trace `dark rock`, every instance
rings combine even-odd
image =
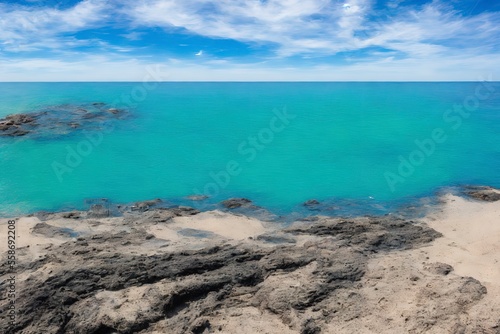
[[[269,243],[276,244],[284,244],[289,243],[287,244],[292,244],[296,243],[296,240],[292,237],[288,235],[284,234],[283,235],[269,234],[263,234],[256,237],[257,240],[262,241]]]
[[[491,202],[498,201],[500,200],[500,193],[496,192],[494,189],[490,188],[484,188],[482,187],[476,190],[467,191],[466,194],[471,197],[478,200],[483,201]]]
[[[113,108],[108,108],[105,104],[97,103],[87,105],[62,105],[52,106],[36,111],[25,113],[10,115],[0,120],[0,136],[5,136],[16,137],[29,135],[31,137],[37,138],[41,136],[59,136],[64,135],[81,128],[89,128],[93,130],[101,130],[103,126],[102,121],[123,118],[126,114],[124,110],[120,110]]]
[[[91,205],[88,211],[87,216],[89,218],[105,218],[110,216],[110,211],[108,207],[106,205],[102,204],[94,204],[92,205]]]
[[[231,209],[233,209],[243,207],[249,207],[252,202],[251,200],[244,198],[231,198],[220,203],[226,208]]]
[[[140,202],[136,202],[132,207],[132,210],[136,210],[143,211],[147,210],[151,207],[155,206],[163,201],[160,199],[155,199],[153,200],[149,200]]]
[[[364,245],[364,250],[370,252],[387,251],[393,249],[408,249],[434,240],[442,235],[434,230],[422,227],[415,224],[411,221],[406,221],[401,219],[385,217],[370,218],[353,220],[335,219],[324,219],[315,224],[308,226],[287,229],[288,232],[294,234],[308,234],[312,235],[325,236],[329,235],[345,241],[349,245]]]
[[[31,116],[27,114],[16,114],[12,115],[9,115],[3,119],[0,119],[0,135],[11,136],[23,136],[29,133],[28,129],[32,127],[36,124],[35,119]]]
[[[316,325],[315,321],[312,319],[308,319],[303,325],[301,330],[301,334],[317,334],[321,333],[321,329],[320,327]]]
[[[70,219],[77,219],[81,218],[81,212],[77,211],[73,211],[69,212],[61,213],[61,217],[63,218]]]
[[[303,206],[310,207],[314,207],[319,205],[321,203],[315,199],[310,199],[312,200],[309,200],[303,203]]]
[[[323,309],[324,314],[348,312],[350,308],[359,310],[364,302],[358,293],[371,253],[416,247],[432,240],[438,236],[437,232],[409,221],[377,217],[346,220],[342,219],[322,218],[315,222],[292,227],[276,235],[285,241],[292,240],[299,234],[311,236],[313,241],[295,244],[284,242],[277,245],[223,244],[208,248],[178,251],[163,251],[150,255],[138,255],[128,250],[157,243],[146,230],[137,224],[126,226],[131,232],[108,233],[80,236],[77,240],[51,246],[43,258],[35,260],[20,259],[17,270],[29,279],[19,280],[16,298],[18,313],[16,325],[5,331],[6,334],[19,333],[58,333],[148,333],[154,329],[158,332],[173,333],[200,333],[214,331],[212,317],[217,317],[219,311],[233,308],[256,307],[262,312],[270,312],[289,325],[295,333],[319,333],[325,321],[333,323],[339,318],[322,318],[316,312]],[[486,290],[477,280],[465,278],[457,283],[461,305],[471,305],[484,296]],[[162,219],[179,215],[190,215],[197,210],[186,207],[170,208],[154,208],[145,212],[130,212],[131,217],[152,224],[154,215],[160,215]],[[131,312],[125,317],[103,314],[102,309],[111,305],[128,308],[129,291],[136,293],[140,290],[144,311]],[[37,233],[52,233],[54,228],[45,223],[35,226]],[[312,313],[314,318],[290,320],[291,315],[308,315]],[[4,262],[0,267],[0,277],[11,272]],[[45,271],[47,266],[51,267],[51,275],[37,275],[38,270]],[[0,328],[8,328],[6,317],[0,317]],[[0,282],[0,290],[5,288],[4,282]]]
[[[195,215],[200,213],[200,211],[191,207],[183,206],[179,206],[179,207],[169,209],[177,216],[190,216]]]
[[[425,267],[426,270],[434,274],[441,275],[447,275],[454,270],[452,266],[448,264],[438,262],[434,263],[433,263],[426,266]]]
[[[156,208],[148,207],[148,209],[143,209],[140,211],[136,208],[131,209],[137,212],[127,213],[125,216],[125,222],[134,222],[139,224],[152,223],[165,223],[176,217],[191,216],[198,214],[200,211],[191,207],[183,206],[171,208]]]
[[[210,322],[207,320],[199,319],[194,325],[191,329],[191,332],[194,334],[201,334],[205,332],[206,330],[210,330],[211,326]]]

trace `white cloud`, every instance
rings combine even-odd
[[[166,59],[160,63],[162,67],[162,80],[167,81],[432,81],[436,80],[449,81],[476,81],[491,75],[495,81],[500,79],[500,58],[487,55],[470,57],[466,55],[457,55],[449,58],[432,57],[394,60],[391,56],[376,60],[354,62],[348,65],[320,65],[307,67],[277,66],[270,62],[248,65],[240,65],[223,61],[212,60],[202,63],[176,59]],[[155,68],[158,63],[143,59],[118,58],[107,55],[87,56],[76,61],[47,59],[0,59],[0,78],[7,81],[142,81],[148,73],[148,68]]]
[[[122,28],[130,26],[131,32],[120,35],[130,40],[141,40],[142,33],[134,32],[134,28],[160,27],[166,30],[184,29],[193,34],[214,38],[225,38],[254,44],[271,46],[265,59],[249,58],[255,61],[249,65],[243,65],[238,57],[218,59],[211,53],[199,52],[200,57],[192,63],[181,59],[168,59],[163,62],[172,68],[169,80],[327,80],[476,80],[480,74],[498,73],[500,62],[498,41],[500,37],[500,12],[486,12],[473,16],[465,16],[443,2],[435,1],[421,7],[408,7],[404,1],[394,0],[381,20],[374,20],[373,0],[287,0],[256,1],[252,0],[112,0],[83,0],[73,7],[65,9],[0,4],[0,81],[79,81],[140,80],[145,67],[152,64],[147,57],[135,58],[133,51],[139,50],[94,39],[77,39],[73,33],[114,23]],[[59,58],[23,58],[23,52],[45,49],[56,50]],[[349,65],[334,65],[317,57],[331,56],[342,52],[349,52],[345,59]],[[286,62],[289,56],[300,56],[307,60],[307,64],[298,62]],[[2,51],[19,52],[15,59],[2,58]],[[93,51],[85,53],[74,50],[81,47],[91,47]],[[96,56],[91,55],[106,50],[109,54]],[[389,50],[382,53],[377,47]]]
[[[59,36],[60,34],[76,32],[96,26],[102,23],[107,16],[106,11],[107,5],[105,1],[99,0],[85,0],[72,7],[67,9],[61,10],[55,8],[33,7],[14,5],[0,4],[0,41],[3,50],[12,52],[27,51],[31,51],[50,48],[59,49],[63,49],[75,42],[75,39]]]
[[[278,55],[283,57],[298,54],[332,55],[344,51],[353,51],[369,47],[382,47],[402,52],[411,57],[442,53],[454,48],[446,40],[453,39],[462,41],[461,49],[479,45],[498,40],[500,29],[498,23],[500,19],[499,13],[493,12],[470,17],[465,17],[447,5],[436,1],[417,9],[399,6],[397,14],[389,19],[374,21],[370,14],[374,14],[371,0],[354,0],[344,3],[339,1],[317,0],[304,1],[296,0],[283,1],[279,0],[258,1],[242,0],[220,0],[216,2],[207,0],[148,0],[140,2],[135,2],[125,9],[136,25],[159,26],[166,29],[183,28],[192,33],[210,37],[225,38],[247,42],[276,44]],[[399,5],[400,1],[392,2]]]

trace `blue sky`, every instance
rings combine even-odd
[[[82,1],[32,0],[0,1],[0,81],[141,81],[152,67],[160,71],[163,80],[194,80],[213,81],[224,80],[253,81],[278,80],[327,81],[374,80],[381,81],[404,80],[426,81],[439,80],[479,80],[484,77],[500,81],[500,2],[495,0],[458,0],[444,1],[390,0],[386,1],[366,0],[157,0],[86,0]]]

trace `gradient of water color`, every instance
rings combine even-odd
[[[387,202],[427,195],[444,186],[467,184],[484,184],[500,187],[500,83],[162,83],[140,90],[141,83],[0,83],[0,118],[8,114],[33,111],[46,106],[64,104],[80,104],[100,101],[112,104],[134,94],[131,118],[116,124],[78,165],[59,177],[54,170],[54,162],[65,164],[69,147],[76,149],[78,144],[88,139],[82,132],[60,138],[28,139],[0,138],[0,215],[11,215],[39,210],[55,210],[72,207],[83,208],[83,199],[104,197],[116,202],[127,202],[158,197],[173,200],[206,190],[214,196],[209,201],[216,202],[232,196],[247,197],[263,206],[284,211],[292,210],[303,201],[313,198],[320,200],[335,198]],[[442,129],[440,141],[432,152],[422,157],[416,142],[431,138],[436,129]],[[403,170],[404,177],[398,172],[401,156],[408,160],[413,153],[412,161],[419,164],[411,171]],[[224,177],[229,163],[233,173],[227,185]],[[275,116],[286,111],[290,118],[285,122]],[[223,182],[216,186],[214,174],[218,174]]]

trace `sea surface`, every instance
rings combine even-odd
[[[443,187],[477,184],[500,187],[500,83],[483,82],[449,83],[153,83],[0,83],[0,118],[12,113],[26,113],[56,106],[79,106],[100,101],[127,111],[127,118],[110,122],[105,129],[79,129],[67,134],[0,138],[0,216],[10,216],[44,210],[84,209],[88,199],[106,198],[115,204],[157,198],[174,203],[190,204],[183,198],[195,194],[211,196],[202,203],[216,203],[231,197],[247,197],[258,205],[283,213],[300,210],[303,201],[315,199],[347,207],[352,203],[363,203],[381,210],[390,210],[391,203],[401,203],[432,195]]]

